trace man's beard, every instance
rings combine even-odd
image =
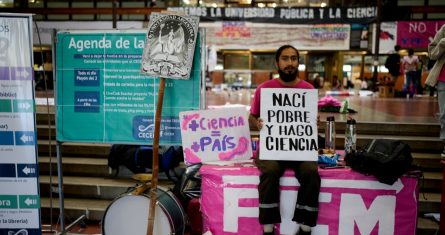
[[[284,70],[278,69],[278,72],[280,76],[281,80],[283,80],[285,82],[289,82],[294,81],[297,77],[298,73],[298,69],[288,67],[284,69],[294,69],[291,71],[287,72]]]

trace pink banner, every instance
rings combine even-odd
[[[397,44],[404,48],[422,49],[426,49],[434,37],[436,33],[445,22],[445,21],[401,21],[397,23]]]
[[[318,222],[312,234],[317,235],[346,235],[361,234],[378,235],[389,234],[400,235],[415,234],[417,214],[418,183],[416,178],[402,177],[392,185],[381,184],[373,176],[366,176],[348,169],[331,169],[327,170],[319,169],[322,180],[322,185],[319,199],[320,203]],[[204,226],[204,232],[214,235],[255,234],[262,234],[262,228],[258,221],[258,193],[257,186],[259,182],[259,172],[256,167],[251,164],[245,164],[241,166],[217,166],[203,165],[201,169],[202,181],[201,209],[203,214]],[[295,206],[299,183],[294,177],[292,171],[287,171],[280,181],[281,186],[280,205],[282,223],[276,226],[281,234],[294,234],[298,228],[297,224],[291,221]]]

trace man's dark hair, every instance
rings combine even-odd
[[[275,56],[276,62],[278,63],[280,55],[281,55],[282,51],[288,48],[291,48],[296,51],[297,55],[298,62],[299,60],[299,52],[294,46],[290,45],[285,45],[281,46],[281,47],[277,49]]]
[[[394,48],[396,52],[400,50],[401,49],[400,45],[395,45]]]
[[[408,54],[409,56],[414,55],[414,50],[411,48],[408,49]]]

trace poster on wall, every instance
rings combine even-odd
[[[394,46],[396,45],[397,39],[397,22],[382,22],[380,26],[379,47],[379,53],[382,54],[389,54],[394,52]]]
[[[368,48],[369,34],[368,25],[362,24],[351,24],[350,41],[350,49],[366,49]]]
[[[282,89],[272,88],[263,88],[261,91],[261,107],[260,116],[263,120],[263,127],[260,131],[260,149],[259,158],[263,160],[278,160],[301,161],[318,161],[317,105],[318,95],[317,90],[311,89],[296,89],[286,88]]]
[[[172,15],[157,13],[152,13],[150,16],[147,38],[147,43],[143,53],[142,62],[142,72],[153,76],[175,79],[189,79],[191,70],[196,39],[198,32],[199,17]]]
[[[401,21],[397,22],[397,44],[404,48],[423,49],[427,49],[428,45],[433,39],[435,35],[439,30],[444,23],[445,25],[445,20],[441,20],[437,21]]]
[[[62,31],[57,33],[56,54],[56,70],[57,80],[56,105],[56,136],[58,141],[109,143],[151,144],[154,136],[154,119],[158,94],[159,82],[158,78],[141,73],[140,69],[143,49],[145,45],[146,31],[142,30],[98,31]],[[179,112],[187,110],[195,110],[200,108],[200,41],[198,36],[194,53],[195,53],[189,80],[178,79],[167,80],[165,87],[164,102],[160,131],[160,145],[180,145]]]
[[[219,109],[181,112],[180,115],[181,130],[185,161],[187,165],[216,161],[234,161],[247,160],[252,157],[252,153],[248,115],[247,110],[243,107],[237,108],[225,108]]]
[[[31,32],[32,19],[31,15],[21,14],[0,14],[0,43],[1,47],[0,54],[0,234],[18,234],[41,235],[40,206],[40,201],[38,180],[35,119],[32,52],[32,39]]]

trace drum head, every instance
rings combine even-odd
[[[146,195],[127,195],[114,200],[105,213],[102,226],[103,234],[106,235],[147,235],[148,215],[150,200]],[[168,218],[157,203],[156,208],[155,217],[153,234],[160,235],[166,235],[171,234],[172,229]]]

